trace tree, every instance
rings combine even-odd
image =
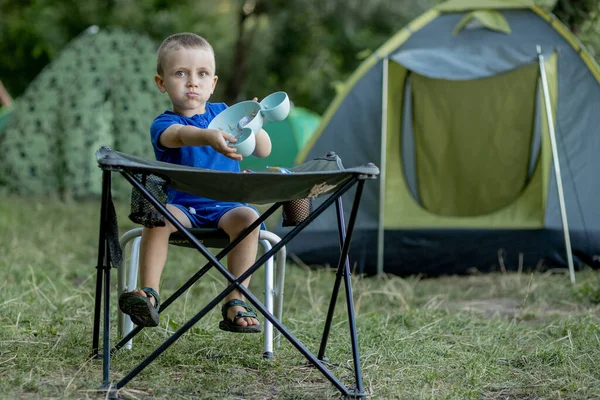
[[[578,35],[585,23],[591,20],[595,20],[598,18],[599,4],[597,0],[558,0],[551,11],[574,33]]]
[[[185,0],[80,1],[76,0],[30,0],[18,2],[11,0],[0,0],[0,77],[4,82],[9,92],[16,96],[20,95],[39,72],[56,57],[59,51],[74,38],[91,26],[97,26],[101,29],[112,28],[121,28],[148,35],[157,44],[168,35],[179,31],[214,32],[213,46],[221,51],[230,47],[230,24],[227,7],[215,7],[213,2]]]
[[[287,90],[294,103],[322,113],[333,98],[339,83],[345,81],[359,63],[411,20],[441,0],[321,0],[231,0],[209,1],[187,0],[115,0],[93,1],[63,0],[0,0],[0,78],[13,96],[18,97],[45,65],[52,61],[66,44],[90,26],[97,25],[101,29],[120,27],[148,35],[158,45],[167,35],[182,31],[192,31],[205,36],[215,49],[219,79],[215,98],[231,103],[257,96],[261,98],[275,90]],[[551,10],[596,54],[600,55],[600,40],[597,34],[599,16],[597,0],[535,0]]]
[[[253,11],[243,19],[242,37],[252,30],[252,42],[245,40],[244,51],[251,55],[247,59],[248,79],[238,79],[239,86],[227,92],[241,94],[242,98],[265,95],[273,91],[286,89],[295,103],[322,113],[335,95],[335,89],[338,83],[347,79],[360,62],[408,22],[427,9],[427,4],[417,0],[406,0],[402,2],[391,0],[373,0],[367,3],[356,0],[341,1],[333,0],[297,0],[293,1],[275,0],[248,0],[242,4],[252,3]]]

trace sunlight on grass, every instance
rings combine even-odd
[[[501,273],[421,279],[417,277],[352,278],[365,388],[373,399],[530,399],[553,398],[585,399],[600,397],[600,317],[600,279],[596,271],[578,271],[577,284],[571,285],[566,274],[546,273]],[[55,200],[8,198],[0,206],[0,375],[0,388],[4,398],[104,398],[98,390],[102,379],[101,362],[90,359],[99,218],[97,200],[67,204]],[[188,399],[243,398],[338,399],[338,391],[283,338],[272,361],[262,360],[262,335],[231,335],[217,329],[220,314],[215,309],[121,391],[123,398]],[[318,350],[335,274],[330,269],[315,269],[289,264],[287,270],[283,318],[287,328],[313,351]],[[160,327],[145,330],[134,339],[133,351],[120,351],[112,359],[112,379],[121,378],[222,289],[225,280],[213,270],[161,315]],[[343,291],[338,300],[327,352],[331,370],[347,385],[353,386],[352,362]],[[162,291],[167,297],[204,263],[194,250],[179,248],[171,251],[163,278]],[[121,232],[135,226],[126,219],[128,204],[117,204]],[[262,297],[262,270],[257,273],[250,288]],[[113,332],[116,337],[116,306],[112,309]]]

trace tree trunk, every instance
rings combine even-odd
[[[229,104],[234,104],[240,100],[246,80],[246,75],[248,54],[248,50],[251,44],[251,41],[244,37],[244,25],[248,16],[241,7],[238,14],[238,35],[235,46],[234,53],[232,73],[225,90],[225,101]]]

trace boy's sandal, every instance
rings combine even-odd
[[[219,324],[219,329],[226,331],[240,333],[260,333],[262,329],[261,324],[242,326],[237,324],[239,319],[248,317],[257,319],[257,315],[255,311],[243,301],[238,299],[234,299],[224,304],[221,309],[223,320]],[[232,320],[228,318],[227,313],[228,309],[235,306],[240,306],[246,309],[246,312],[238,311]]]
[[[139,326],[146,327],[153,327],[158,326],[159,322],[160,297],[156,291],[149,287],[140,289],[148,295],[146,296],[133,292],[123,292],[119,298],[119,307],[122,312],[130,316],[133,323]],[[150,296],[154,297],[156,305],[153,305],[150,299]]]

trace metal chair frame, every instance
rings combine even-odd
[[[282,315],[286,256],[286,247],[282,246],[277,253],[276,261],[275,278],[273,272],[273,256],[266,260],[264,282],[265,307],[280,320]],[[137,287],[139,258],[139,250],[143,228],[134,228],[124,233],[119,241],[121,247],[124,251],[131,241],[131,252],[129,263],[124,262],[118,270],[118,294],[132,290]],[[188,229],[191,233],[207,247],[214,248],[223,248],[230,242],[225,232],[219,229]],[[274,341],[273,326],[270,321],[265,320],[263,327],[264,340],[263,357],[268,358],[273,357],[273,345]],[[259,233],[259,243],[263,248],[263,253],[270,251],[274,245],[280,242],[281,238],[272,232],[262,229]],[[134,329],[134,325],[129,316],[118,310],[118,335],[121,339],[126,336]],[[184,236],[177,232],[171,235],[170,244],[175,246],[192,247]],[[133,340],[132,338],[123,346],[127,349],[131,349]]]
[[[260,257],[247,271],[238,277],[234,277],[220,261],[229,251],[277,210],[288,202],[277,202],[267,210],[250,226],[226,247],[216,255],[212,255],[205,246],[188,231],[134,176],[134,168],[118,167],[102,165],[102,192],[97,265],[93,335],[92,340],[92,355],[103,360],[103,383],[102,390],[106,391],[108,397],[116,397],[119,389],[121,389],[226,297],[232,290],[236,289],[243,293],[247,300],[327,379],[338,389],[344,398],[364,398],[368,395],[364,390],[360,363],[348,253],[365,181],[375,176],[355,172],[342,184],[335,188],[313,212],[302,222],[290,231],[267,252]],[[111,220],[114,216],[111,189],[111,171],[117,171],[151,203],[165,218],[169,220],[188,241],[207,259],[208,263],[188,280],[172,295],[163,302],[160,312],[166,310],[170,304],[206,273],[213,266],[231,283],[194,316],[183,325],[127,374],[114,384],[110,379],[110,355],[121,348],[144,328],[137,327],[124,337],[111,349],[110,337],[111,243],[109,239],[111,234]],[[314,220],[334,202],[336,207],[340,248],[340,256],[318,355],[313,354],[248,290],[241,283],[253,273]],[[353,362],[355,383],[355,387],[348,387],[337,378],[327,367],[325,360],[325,353],[339,291],[343,280],[344,285]],[[354,198],[347,227],[345,222],[341,196],[352,187],[356,187]],[[104,351],[100,354],[100,321],[103,314],[102,341]]]

